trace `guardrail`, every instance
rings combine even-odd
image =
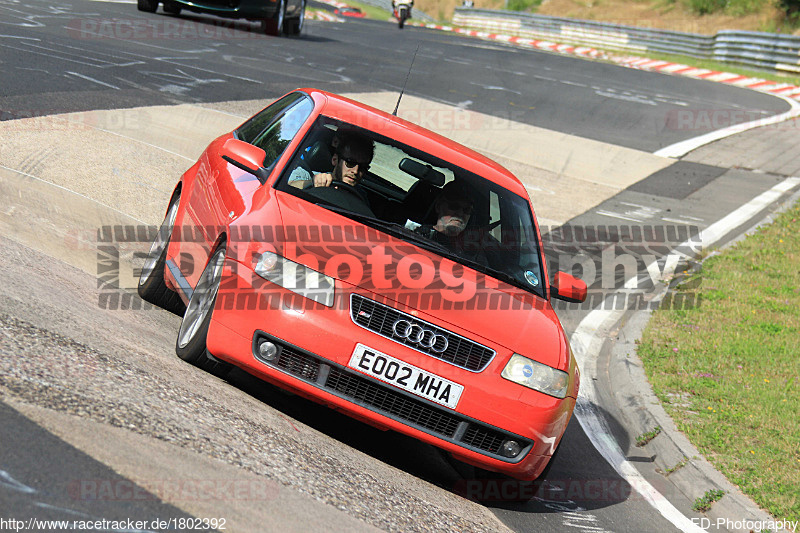
[[[800,73],[800,37],[790,35],[730,30],[721,31],[713,36],[673,31],[643,28],[625,25],[516,12],[461,7],[456,9],[452,24],[485,30],[510,33],[519,36],[542,40],[551,40],[555,42],[629,51],[645,54],[649,51],[683,55],[758,68],[795,73]]]

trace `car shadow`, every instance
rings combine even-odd
[[[626,501],[632,496],[634,489],[624,478],[619,475],[594,446],[577,420],[573,417],[562,439],[561,448],[546,476],[534,482],[522,482],[506,478],[493,477],[498,484],[504,482],[510,486],[504,488],[501,484],[497,489],[488,486],[489,493],[482,503],[490,508],[529,514],[558,513],[595,510],[617,505]],[[617,424],[613,419],[608,419],[609,424]],[[622,449],[626,448],[625,443],[620,443]]]

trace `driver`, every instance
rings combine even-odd
[[[374,144],[372,140],[364,135],[353,133],[347,133],[340,136],[338,146],[331,159],[333,170],[329,173],[319,173],[312,175],[306,172],[305,176],[299,176],[296,169],[290,179],[290,185],[300,188],[319,187],[337,187],[337,183],[342,183],[354,187],[359,194],[366,200],[366,195],[358,184],[366,173],[374,156]]]

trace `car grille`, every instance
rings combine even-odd
[[[309,381],[316,381],[319,374],[319,363],[315,360],[289,347],[284,345],[279,358],[275,363],[276,366],[289,373]]]
[[[519,461],[527,454],[533,443],[517,436],[476,422],[447,409],[414,397],[395,388],[332,363],[261,333],[257,333],[253,347],[254,356],[260,361],[352,402],[443,439],[504,461]],[[270,361],[263,359],[259,354],[257,348],[261,338],[266,338],[280,347],[277,358]],[[517,441],[524,450],[514,459],[510,459],[499,454],[502,444],[509,439]]]
[[[351,318],[358,325],[392,340],[410,347],[432,357],[437,358],[473,372],[483,371],[495,354],[494,350],[439,327],[402,312],[359,295],[354,294],[351,298]],[[395,322],[400,319],[404,319],[421,326],[447,338],[447,347],[442,353],[421,346],[409,340],[398,337],[393,331]]]
[[[472,424],[467,429],[462,439],[463,442],[469,445],[494,454],[499,454],[502,444],[508,438],[501,433],[478,425]]]
[[[392,415],[396,418],[412,423],[439,434],[452,438],[458,428],[459,422],[458,418],[422,402],[392,391],[372,381],[334,367],[327,380],[326,386],[344,396],[363,404]]]

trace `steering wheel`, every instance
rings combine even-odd
[[[337,181],[326,187],[316,187],[304,189],[306,193],[327,203],[357,213],[373,217],[375,216],[368,204],[365,201],[356,187],[341,181]]]
[[[357,188],[353,185],[347,183],[343,181],[335,181],[330,184],[330,188],[341,190],[353,195],[354,195],[359,199],[363,201],[363,197]]]

